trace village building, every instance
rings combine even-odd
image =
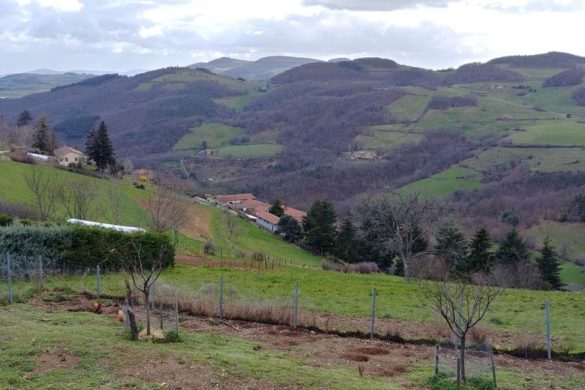
[[[82,152],[78,150],[68,146],[64,146],[54,150],[54,155],[58,164],[62,166],[68,166],[71,164],[76,164],[80,163],[85,164],[87,163],[87,156]]]

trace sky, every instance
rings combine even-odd
[[[42,68],[61,70],[97,70],[122,72],[137,69],[153,69],[169,66],[183,66],[224,56],[251,60],[270,55],[289,55],[321,59],[371,57],[389,58],[404,64],[436,69],[457,66],[470,62],[485,61],[498,56],[562,51],[585,56],[585,0],[0,0],[0,74],[15,73]]]

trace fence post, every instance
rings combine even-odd
[[[495,366],[493,350],[491,343],[490,341],[490,346],[489,350],[490,356],[491,365],[493,380],[494,388],[497,388],[496,374],[496,370]]]
[[[224,319],[224,301],[223,303],[224,297],[224,280],[222,275],[220,278],[220,298],[219,313],[220,321],[223,321]]]
[[[39,270],[40,288],[43,289],[44,289],[44,276],[43,263],[43,259],[42,255],[40,255],[38,256],[39,262]]]
[[[176,332],[178,336],[179,334],[179,318],[178,301],[178,297],[176,297],[175,300],[175,306],[176,324]]]
[[[376,287],[372,288],[372,301],[371,312],[370,333],[370,339],[374,338],[375,323],[375,319],[376,299]]]
[[[439,345],[438,343],[435,347],[435,375],[437,376],[439,373],[439,358],[440,360],[439,353]]]
[[[97,265],[96,270],[96,299],[99,299],[100,297],[100,267],[101,266]]]
[[[551,359],[552,351],[551,340],[550,319],[550,307],[548,299],[545,299],[545,305],[546,333],[547,353],[547,357],[550,361]]]
[[[12,278],[12,274],[11,257],[9,253],[6,254],[7,268],[8,288],[8,300],[9,304],[13,304],[13,293]]]
[[[293,327],[296,329],[298,325],[298,312],[299,296],[299,292],[300,286],[299,281],[296,281],[295,289],[294,302],[294,308]]]
[[[456,385],[457,390],[460,390],[461,386],[461,360],[459,357],[457,360],[457,387]]]

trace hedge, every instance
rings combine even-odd
[[[0,212],[0,226],[7,226],[13,223],[13,218],[10,216],[4,213]]]
[[[128,233],[98,228],[71,226],[13,226],[0,227],[0,254],[10,253],[16,256],[28,257],[41,255],[50,259],[62,270],[92,268],[98,265],[103,269],[118,271],[122,269],[122,260],[136,259],[139,251],[144,266],[148,267],[155,258],[162,256],[163,268],[174,267],[174,250],[169,238],[165,235],[152,233]]]

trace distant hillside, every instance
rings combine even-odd
[[[302,58],[282,56],[263,57],[255,61],[248,61],[224,57],[205,63],[190,64],[190,68],[202,68],[211,70],[213,72],[235,78],[243,78],[247,80],[267,80],[285,71],[308,63],[319,62],[318,60],[307,58]]]
[[[16,98],[35,93],[45,92],[55,87],[75,83],[95,76],[91,74],[65,73],[59,73],[55,72],[50,74],[32,73],[24,73],[8,75],[0,78],[0,97],[5,98]]]
[[[571,68],[577,65],[585,64],[585,58],[567,53],[557,52],[549,52],[549,53],[533,55],[522,55],[502,57],[494,59],[488,62],[488,64],[499,65],[508,65],[516,67],[539,68]]]

